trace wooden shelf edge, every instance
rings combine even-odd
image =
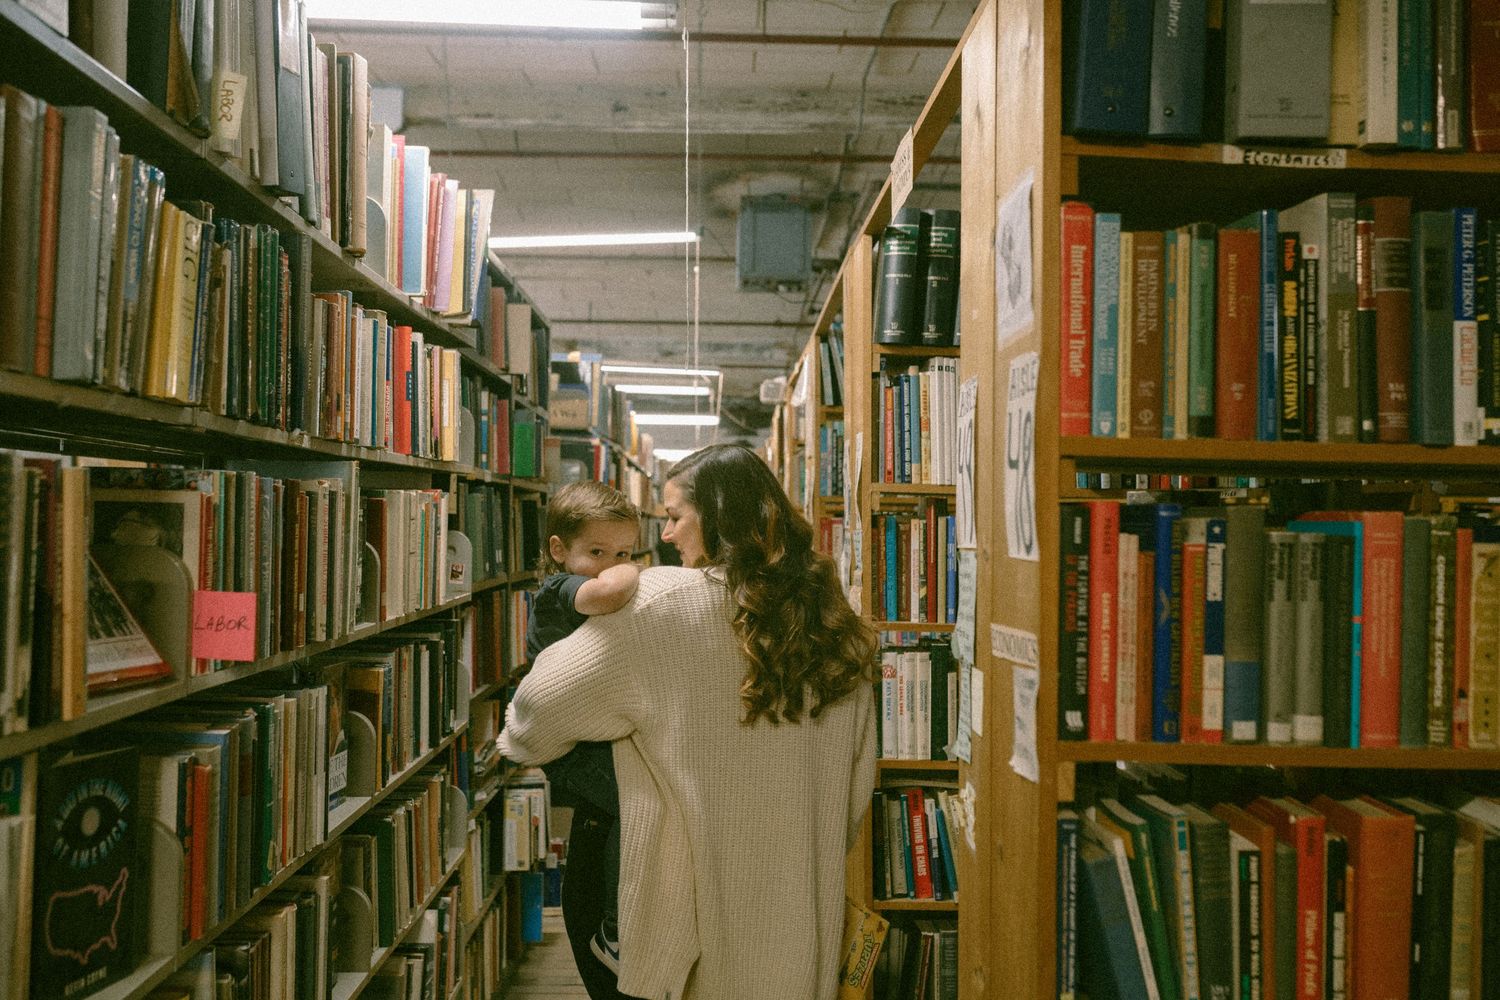
[[[948,496],[956,494],[956,486],[947,484],[926,484],[892,483],[877,482],[870,485],[871,491],[877,495],[897,496],[906,495],[927,495]]]
[[[1320,168],[1326,170],[1346,169],[1456,173],[1500,173],[1500,155],[1465,152],[1444,153],[1394,149],[1387,150],[1318,146],[1300,146],[1252,143],[1244,145],[1224,143],[1175,144],[1110,140],[1098,141],[1067,135],[1061,137],[1061,155],[1086,158],[1142,159],[1181,163],[1199,163],[1251,169],[1308,169],[1306,162],[1293,165],[1245,164],[1234,160],[1238,150],[1264,150],[1308,157],[1341,157],[1345,165]]]
[[[957,774],[959,767],[959,761],[889,759],[883,758],[876,761],[877,773],[896,771],[904,772],[909,771],[937,772]]]
[[[894,345],[882,344],[873,344],[873,355],[877,357],[884,356],[923,357],[929,358],[938,357],[947,357],[957,359],[960,355],[960,347],[935,347],[919,345],[898,344]]]
[[[959,910],[957,901],[949,900],[874,900],[871,907],[877,911],[900,912],[950,912],[955,913]]]
[[[1336,748],[1309,746],[1284,746],[1224,744],[1110,743],[1058,742],[1057,760],[1069,762],[1108,762],[1126,760],[1186,765],[1303,767],[1313,768],[1439,770],[1493,769],[1500,765],[1500,750],[1465,750],[1438,748]]]
[[[940,623],[901,621],[888,621],[874,620],[870,623],[879,631],[916,632],[924,631],[933,632],[952,632],[955,628],[954,623]]]
[[[1403,471],[1416,472],[1451,471],[1484,472],[1500,475],[1500,450],[1489,446],[1432,447],[1416,444],[1349,444],[1322,442],[1279,442],[1224,440],[1211,438],[1180,440],[1129,438],[1061,437],[1058,442],[1059,456],[1072,461],[1079,471],[1121,469],[1144,472],[1148,466],[1156,469],[1209,470],[1246,475],[1283,469],[1306,475],[1320,468],[1346,472],[1373,471]]]

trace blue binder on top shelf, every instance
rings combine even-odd
[[[1144,136],[1147,130],[1153,12],[1152,0],[1079,0],[1065,5],[1064,74],[1064,127],[1070,133]]]

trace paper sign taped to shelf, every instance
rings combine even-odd
[[[1034,174],[1028,170],[1008,196],[998,204],[995,235],[996,310],[997,340],[1001,347],[1031,327],[1034,320],[1032,296],[1031,192]]]
[[[1340,148],[1293,150],[1277,150],[1248,148],[1226,143],[1221,148],[1221,162],[1225,164],[1288,168],[1319,169],[1344,169],[1347,165],[1347,150]]]
[[[1039,782],[1039,767],[1037,755],[1036,709],[1040,673],[1034,668],[1017,666],[1012,669],[1014,711],[1014,727],[1012,753],[1009,762],[1012,769],[1022,777],[1033,782]]]
[[[214,108],[213,139],[217,142],[239,142],[248,81],[245,75],[221,68],[213,79]]]
[[[957,662],[959,698],[958,715],[954,739],[948,750],[948,755],[965,763],[972,762],[971,734],[972,682],[972,665],[961,660]]]
[[[955,824],[962,831],[964,841],[971,854],[977,852],[975,833],[975,807],[977,796],[972,782],[966,781],[957,795],[949,798],[950,810]]]
[[[1005,440],[1004,505],[1008,553],[1012,558],[1035,562],[1039,560],[1036,519],[1035,470],[1035,419],[1038,370],[1038,354],[1029,352],[1012,359],[1009,370]]]
[[[970,549],[958,551],[958,587],[957,618],[951,640],[952,655],[962,662],[973,664],[975,660],[975,627],[977,576],[977,553]]]
[[[983,671],[976,666],[972,671],[971,684],[971,717],[970,724],[971,732],[977,736],[983,736],[985,684]]]
[[[909,128],[901,140],[892,162],[891,175],[891,212],[892,216],[902,208],[910,195],[914,185],[914,166],[913,133]]]
[[[972,377],[961,383],[957,417],[957,430],[956,545],[960,550],[977,548],[974,505],[975,453],[974,440],[978,382],[977,377]]]
[[[1035,634],[1003,625],[992,623],[990,627],[991,651],[993,657],[1024,666],[1039,667],[1039,644]]]
[[[242,662],[256,660],[257,613],[255,592],[197,591],[194,596],[194,609],[192,633],[192,649],[194,658]]]

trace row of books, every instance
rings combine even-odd
[[[890,927],[876,965],[874,995],[882,1000],[958,1000],[958,931],[955,923],[923,919],[904,924],[899,922]]]
[[[1241,804],[1222,802],[1208,807],[1148,793],[1099,799],[1085,808],[1062,808],[1058,820],[1058,992],[1064,996],[1081,986],[1089,994],[1169,999],[1195,996],[1311,1000],[1327,997],[1487,996],[1500,975],[1500,960],[1485,946],[1500,922],[1493,868],[1500,851],[1500,802],[1454,789],[1439,804],[1417,796],[1262,796]]]
[[[495,837],[496,829],[490,809],[484,809],[470,820],[466,833],[468,849],[460,868],[460,881],[464,888],[463,913],[464,922],[476,922],[482,915],[480,908],[500,870],[496,863],[500,855]]]
[[[844,457],[846,444],[845,423],[842,419],[820,422],[817,427],[818,443],[818,495],[825,497],[843,497],[847,491],[844,476]]]
[[[953,485],[957,476],[957,439],[958,363],[956,358],[933,358],[920,365],[900,366],[887,364],[883,358],[874,391],[876,426],[874,472],[879,482],[942,485]]]
[[[843,330],[842,313],[834,319],[830,333],[819,337],[818,346],[818,368],[820,377],[821,405],[829,407],[840,407],[844,405],[845,383]]]
[[[550,403],[552,380],[550,376],[551,357],[550,329],[528,300],[496,277],[488,267],[482,272],[480,308],[474,319],[477,349],[497,368],[512,374],[520,392],[545,409]]]
[[[1411,198],[1329,192],[1280,211],[1265,209],[1221,227],[1203,221],[1167,231],[1121,231],[1121,215],[1070,201],[1062,207],[1062,324],[1061,433],[1080,436],[1406,442],[1443,446],[1500,442],[1500,341],[1495,299],[1495,222],[1468,208],[1413,212]]]
[[[920,498],[911,512],[878,513],[871,516],[872,562],[872,592],[877,599],[876,620],[951,623],[957,621],[958,597],[958,569],[956,518],[948,513],[947,500]]]
[[[918,644],[891,646],[882,650],[877,725],[881,759],[948,760],[947,750],[956,736],[958,709],[958,676],[949,645],[945,642],[928,641]]]
[[[876,344],[951,347],[957,342],[960,213],[947,209],[927,210],[907,206],[896,211],[879,238],[874,324]]]
[[[1059,735],[1061,739],[1292,743],[1329,746],[1494,748],[1500,740],[1500,534],[1493,505],[1458,502],[1449,514],[1405,515],[1398,511],[1312,511],[1270,528],[1264,505],[1187,506],[1174,502],[1118,503],[1066,503],[1061,510]]]
[[[956,788],[914,785],[910,787],[880,789],[874,792],[871,806],[874,893],[876,899],[957,900],[958,884],[950,834],[949,796],[956,795]]]
[[[544,774],[538,769],[528,769],[513,775],[504,791],[499,867],[508,872],[535,871],[549,855],[550,789]]]
[[[1072,133],[1099,133],[1173,140],[1298,140],[1349,146],[1491,152],[1500,147],[1500,125],[1494,97],[1500,82],[1500,50],[1492,24],[1500,10],[1490,4],[1385,0],[1343,4],[1328,0],[1290,5],[1261,5],[1251,0],[1233,0],[1219,7],[1206,2],[1113,4],[1102,0],[1082,0],[1065,28],[1065,128]]]
[[[819,518],[816,550],[821,553],[830,557],[836,565],[841,565],[842,556],[845,543],[844,517],[825,515]]]
[[[506,910],[496,907],[485,914],[466,946],[465,959],[466,976],[463,987],[463,1000],[490,1000],[498,994],[517,949],[511,945]],[[519,946],[519,934],[514,934],[514,940]]]
[[[238,5],[206,4],[179,12],[166,6],[131,7],[94,0],[60,11],[50,23],[187,128],[209,137],[211,149],[237,160],[247,175],[292,202],[305,219],[396,286],[444,316],[472,317],[477,311],[495,192],[460,188],[458,181],[430,168],[429,150],[370,120],[369,69],[364,57],[318,41],[309,31],[303,1],[249,0]]]

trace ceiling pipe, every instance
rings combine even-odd
[[[434,150],[430,153],[432,157],[492,159],[554,159],[676,161],[682,157],[680,153],[656,152],[591,151],[455,150]],[[846,155],[835,153],[773,154],[709,153],[693,154],[705,162],[878,165],[890,166],[892,156]],[[961,161],[959,157],[929,157],[926,163],[937,165],[959,165]],[[412,122],[408,125],[417,125],[423,123]]]
[[[587,42],[644,42],[681,44],[681,32],[665,30],[647,30],[624,32],[607,30],[539,28],[487,25],[463,25],[460,31],[453,25],[414,22],[408,23],[309,19],[309,28],[323,33],[370,36],[381,35],[452,35],[514,38],[529,41]],[[750,45],[795,45],[846,48],[925,48],[954,50],[961,39],[913,36],[886,36],[748,33],[742,32],[706,32],[692,35],[692,41],[705,44]]]

